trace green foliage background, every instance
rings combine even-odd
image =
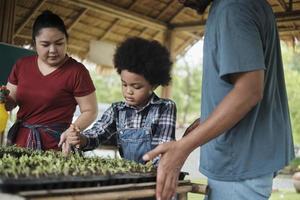
[[[290,112],[291,119],[292,123],[294,142],[295,144],[300,145],[300,58],[300,45],[299,43],[294,46],[295,47],[289,46],[285,43],[281,43],[282,51],[282,55],[285,68],[285,77],[288,96]]]
[[[201,64],[196,65],[191,63],[187,60],[186,60],[174,64],[172,86],[172,99],[176,102],[177,108],[177,122],[179,126],[183,126],[185,127],[191,123],[200,116],[201,85],[202,72],[202,68]],[[300,145],[300,67],[300,44],[298,44],[293,48],[282,42],[282,53],[285,70],[285,74],[290,110],[294,140],[295,144]],[[119,75],[114,71],[109,75],[97,75],[94,69],[90,71],[90,72],[97,90],[97,96],[98,102],[109,104],[113,102],[123,100],[121,92],[121,85]],[[157,88],[156,92],[159,96],[161,88]]]

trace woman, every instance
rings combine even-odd
[[[60,136],[70,125],[77,104],[79,105],[81,114],[74,123],[83,130],[94,121],[97,115],[97,107],[95,89],[87,69],[81,64],[66,54],[68,35],[64,23],[60,17],[49,11],[45,11],[38,16],[33,25],[32,37],[37,55],[22,58],[16,62],[8,79],[7,87],[10,91],[10,95],[7,99],[6,106],[9,111],[18,104],[19,108],[17,115],[17,120],[21,121],[19,128],[12,127],[8,135],[8,142],[18,146],[44,150],[53,149],[58,150],[58,144]]]

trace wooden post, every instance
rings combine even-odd
[[[14,27],[15,9],[15,0],[0,0],[0,42],[4,42],[6,43],[13,44]]]
[[[168,49],[170,53],[171,59],[174,63],[175,59],[174,50],[173,46],[174,42],[174,33],[172,29],[167,29],[167,31],[165,33],[164,44]],[[161,93],[161,97],[164,98],[170,98],[171,96],[171,87],[172,89],[171,83],[170,85],[163,87],[162,88]]]

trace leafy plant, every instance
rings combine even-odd
[[[144,165],[127,160],[120,159],[104,158],[97,157],[87,158],[83,157],[78,154],[73,154],[66,157],[60,152],[52,151],[38,151],[11,146],[9,147],[0,147],[0,177],[15,178],[33,178],[48,177],[71,176],[86,176],[109,175],[124,174],[147,173],[155,173],[155,169],[151,163]]]

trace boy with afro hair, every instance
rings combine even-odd
[[[132,37],[122,42],[116,50],[114,57],[114,64],[117,71],[121,78],[124,101],[114,103],[105,111],[100,120],[95,123],[91,129],[84,131],[80,133],[79,129],[72,124],[66,133],[66,143],[72,146],[78,146],[83,150],[89,150],[94,149],[100,145],[115,137],[120,149],[120,153],[123,158],[141,163],[145,162],[142,158],[144,154],[151,150],[161,143],[167,142],[175,139],[176,107],[175,103],[168,99],[159,98],[153,91],[160,85],[164,86],[168,85],[171,80],[171,70],[172,64],[168,50],[156,41],[151,41],[136,37]],[[157,157],[153,162],[157,164]]]

